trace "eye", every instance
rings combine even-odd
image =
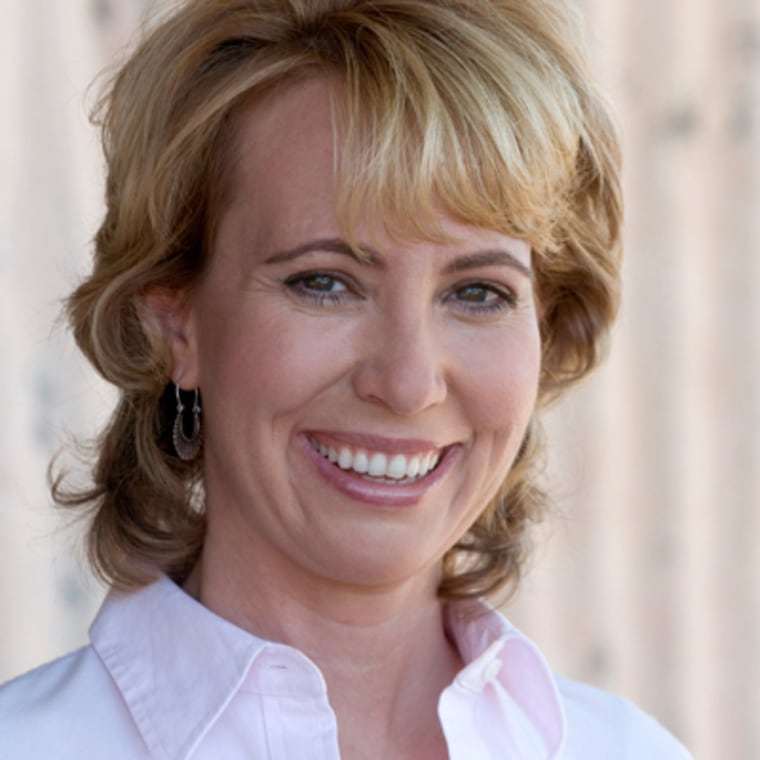
[[[345,285],[336,278],[328,274],[322,273],[314,273],[300,276],[296,280],[301,288],[312,291],[316,293],[333,293],[347,290]],[[292,284],[292,278],[288,283]]]
[[[335,305],[343,303],[355,295],[355,291],[341,278],[328,272],[319,271],[295,274],[287,278],[283,284],[299,299],[313,302],[320,306],[325,305]]]
[[[458,300],[472,303],[483,304],[494,300],[498,300],[499,296],[492,290],[483,285],[468,285],[456,291],[456,296]]]
[[[483,314],[496,313],[510,309],[516,304],[516,297],[512,292],[504,288],[485,283],[470,283],[454,289],[449,297],[453,302],[455,307],[468,313]]]

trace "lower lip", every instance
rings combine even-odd
[[[461,452],[461,446],[455,445],[445,450],[436,468],[421,479],[405,484],[376,483],[365,479],[350,470],[342,470],[315,450],[306,435],[299,435],[297,439],[299,446],[318,471],[333,487],[355,500],[372,505],[387,507],[398,507],[411,506],[417,503],[444,478],[454,465]]]

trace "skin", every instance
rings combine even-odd
[[[191,294],[176,294],[156,308],[169,336],[174,358],[173,379],[186,389],[201,387],[204,406],[204,460],[208,522],[206,548],[188,586],[208,608],[255,634],[297,646],[322,669],[338,723],[343,758],[438,758],[448,756],[436,712],[438,697],[461,667],[459,655],[445,635],[437,592],[442,557],[475,520],[509,471],[535,404],[540,362],[540,342],[528,244],[493,231],[473,228],[442,215],[440,222],[452,243],[396,240],[379,221],[367,216],[357,230],[358,241],[372,250],[370,264],[339,250],[341,232],[335,215],[334,139],[325,81],[311,79],[294,83],[256,102],[238,118],[231,200],[222,213],[209,269]],[[428,448],[444,451],[439,468],[418,483],[391,486],[343,473],[341,483],[328,476],[331,465],[309,446],[314,437],[396,453]]]

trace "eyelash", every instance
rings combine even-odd
[[[517,304],[517,297],[512,291],[486,283],[474,282],[458,286],[452,293],[452,295],[460,294],[464,291],[469,289],[482,291],[485,297],[492,295],[497,297],[493,302],[471,301],[462,300],[458,302],[467,313],[479,315],[495,315],[513,309]]]
[[[285,286],[301,298],[311,301],[316,305],[325,307],[341,305],[357,294],[357,288],[336,275],[321,270],[293,275],[284,281]],[[449,292],[447,299],[469,289],[481,291],[486,299],[490,294],[497,297],[491,302],[480,302],[455,299],[456,308],[470,315],[494,315],[511,310],[517,305],[517,296],[510,290],[478,281],[459,285]],[[329,287],[335,284],[341,285],[343,289],[336,292],[315,289],[306,283],[322,278]]]
[[[332,306],[342,304],[356,290],[339,277],[328,272],[320,271],[315,271],[297,274],[286,279],[284,283],[288,288],[300,297],[313,302],[318,306]],[[323,291],[312,289],[306,284],[309,280],[315,280],[319,278],[342,285],[344,289],[336,292]]]

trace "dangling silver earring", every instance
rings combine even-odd
[[[177,455],[184,461],[191,461],[197,457],[200,451],[202,441],[200,416],[201,408],[199,401],[199,392],[197,387],[194,391],[194,399],[192,409],[193,418],[191,435],[189,437],[185,435],[183,423],[183,414],[185,407],[182,403],[179,386],[175,384],[175,389],[177,405],[172,437],[173,442]]]

